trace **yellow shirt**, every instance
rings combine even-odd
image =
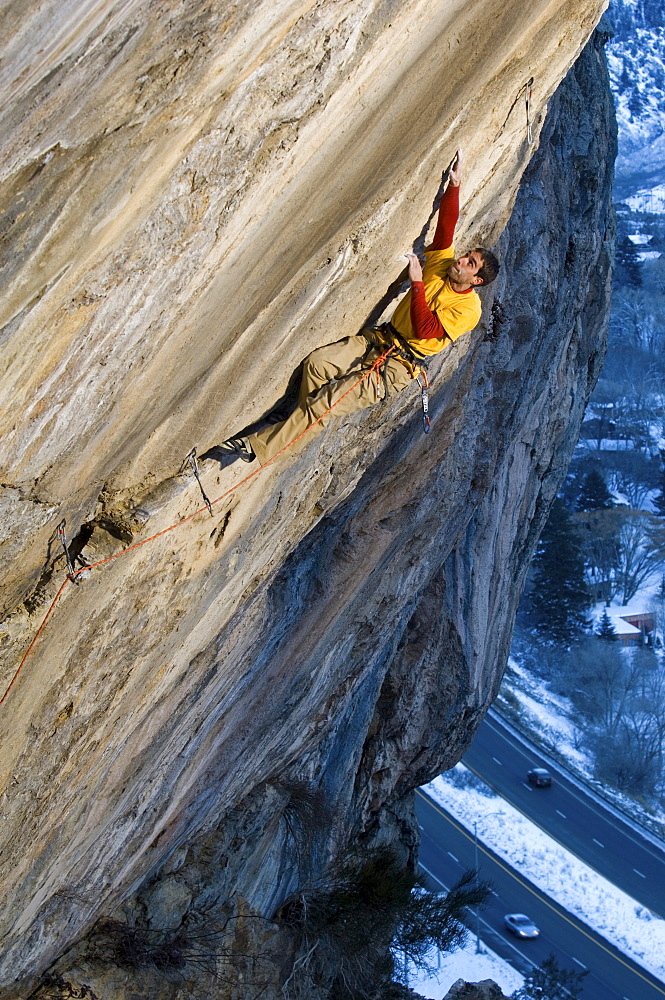
[[[454,245],[446,249],[435,251],[425,251],[425,265],[423,269],[423,279],[426,300],[429,307],[438,317],[451,340],[456,340],[463,334],[475,328],[481,316],[481,303],[476,291],[457,292],[453,289],[447,277],[447,273],[455,258]],[[391,324],[414,349],[416,354],[430,356],[439,353],[445,346],[447,340],[438,338],[420,340],[414,337],[410,314],[411,292],[410,290],[397,307],[391,319]]]

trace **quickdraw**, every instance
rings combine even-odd
[[[429,388],[430,384],[426,370],[422,367],[416,377],[416,379],[421,389],[422,419],[423,417],[423,430],[426,435],[430,432],[431,424],[429,413]]]
[[[214,516],[211,502],[206,494],[201,481],[197,459],[196,448],[194,447],[185,458],[179,472],[183,472],[188,464],[197,482],[203,499],[206,504],[211,516]]]
[[[532,76],[519,90],[510,108],[503,124],[497,133],[493,141],[496,142],[504,131],[512,113],[523,92],[525,96],[527,136],[528,145],[533,143],[533,136],[531,118],[531,103],[533,95],[533,91],[534,77]]]
[[[76,572],[66,541],[65,529],[66,527],[66,520],[63,518],[57,528],[57,534],[64,551],[68,572],[68,579],[78,585],[80,581]]]
[[[531,145],[533,141],[533,136],[531,122],[531,102],[533,94],[533,87],[534,79],[532,76],[526,85],[525,99],[527,128],[527,140],[529,145]]]
[[[413,353],[409,344],[399,332],[393,327],[391,323],[387,322],[380,327],[386,337],[398,342],[393,347],[393,353],[416,367],[417,372],[414,376],[421,389],[421,399],[423,418],[423,429],[426,434],[430,432],[431,424],[429,413],[429,392],[430,384],[426,368],[426,361]],[[386,384],[386,396],[388,394]]]

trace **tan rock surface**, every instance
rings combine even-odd
[[[357,330],[402,267],[396,260],[429,218],[441,171],[460,144],[467,154],[461,239],[493,243],[503,229],[529,157],[522,87],[534,76],[533,126],[537,140],[547,102],[588,38],[605,2],[360,2],[224,4],[61,2],[5,11],[3,85],[12,98],[3,114],[1,219],[6,227],[2,319],[2,569],[6,609],[0,677],[4,691],[64,575],[53,532],[64,516],[94,562],[124,544],[104,530],[176,470],[194,443],[201,450],[263,415],[283,393],[292,370],[311,348]],[[412,395],[350,420],[286,462],[276,463],[214,508],[68,586],[4,705],[0,747],[2,996],[9,997],[142,880],[174,849],[297,762],[314,779],[331,763],[333,744],[354,746],[341,770],[352,778],[364,744],[343,733],[369,722],[387,669],[421,592],[437,603],[445,559],[465,561],[460,542],[489,490],[516,507],[501,531],[486,518],[476,558],[495,580],[521,530],[521,567],[543,506],[539,487],[584,403],[586,384],[554,403],[547,378],[565,380],[565,344],[549,359],[541,397],[524,417],[512,454],[491,444],[500,377],[510,399],[520,398],[519,370],[487,372],[487,410],[477,381],[491,351],[481,334],[458,342],[438,363],[436,435],[418,436]],[[497,685],[484,633],[497,612],[479,580],[448,563],[447,611],[463,631],[449,639],[470,670],[462,694],[469,733]],[[136,537],[140,541],[199,508],[202,498],[192,485],[163,505]],[[280,895],[259,862],[243,888],[252,905],[265,908]],[[310,559],[328,559],[318,599],[297,588]],[[205,472],[205,489],[215,499],[249,471]],[[343,839],[350,794],[339,781],[335,837]],[[491,648],[500,654],[512,616],[508,603]],[[560,434],[541,439],[552,406],[561,408]],[[369,718],[337,724],[355,699]],[[373,813],[374,785],[362,807]]]

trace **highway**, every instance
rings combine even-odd
[[[665,852],[570,780],[563,771],[541,757],[536,749],[532,751],[505,727],[494,713],[481,724],[463,762],[504,798],[587,864],[659,916],[665,915]],[[526,772],[534,766],[544,766],[553,774],[554,782],[550,788],[534,788],[526,783]]]
[[[632,962],[548,897],[483,845],[479,844],[480,877],[492,883],[494,893],[488,906],[481,911],[479,925],[481,940],[523,973],[527,972],[532,964],[538,965],[552,953],[561,966],[578,971],[588,970],[581,993],[583,1000],[665,1000],[665,986]],[[420,790],[416,791],[416,809],[422,837],[419,861],[435,887],[448,889],[466,869],[475,868],[473,836]],[[526,912],[541,930],[540,938],[520,941],[504,929],[503,916],[510,912]]]

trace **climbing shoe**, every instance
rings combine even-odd
[[[255,460],[255,455],[244,438],[232,438],[212,447],[201,458],[202,462],[209,459],[219,462],[221,468],[228,466],[238,459],[248,463]]]

